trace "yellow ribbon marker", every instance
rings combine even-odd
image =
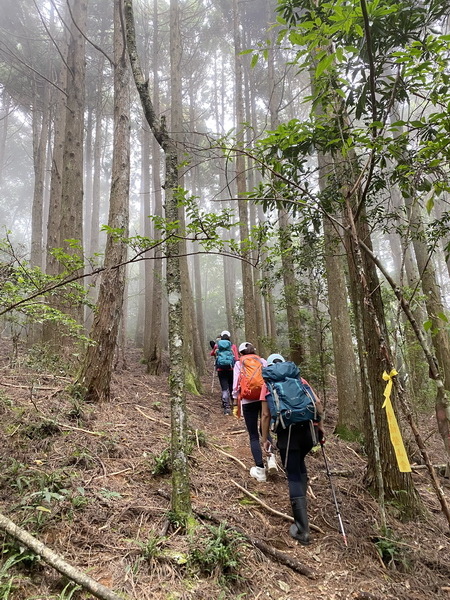
[[[399,373],[393,368],[389,374],[385,370],[382,376],[387,383],[384,393],[385,399],[382,408],[386,408],[386,414],[388,422],[390,437],[395,453],[400,472],[411,472],[410,462],[409,462],[401,435],[390,397],[393,383],[392,378]]]

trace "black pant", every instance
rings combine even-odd
[[[222,391],[228,391],[231,399],[233,384],[233,369],[222,369],[217,371],[217,373]]]
[[[314,445],[310,422],[296,424],[284,429],[278,426],[277,433],[277,443],[280,453],[282,463],[285,468],[288,480],[290,498],[305,496],[307,489],[307,470],[305,462],[305,458]]]
[[[261,401],[253,401],[248,403],[242,404],[242,412],[247,430],[249,435],[250,447],[254,461],[256,466],[260,467],[264,466],[258,426],[259,417],[261,412]]]

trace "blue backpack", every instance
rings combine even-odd
[[[235,362],[235,358],[233,353],[231,349],[232,346],[230,340],[219,340],[217,344],[216,359],[215,363],[217,368],[225,369],[229,369],[233,368]]]
[[[267,397],[272,422],[274,431],[280,425],[284,429],[293,424],[309,421],[317,421],[318,417],[314,394],[309,386],[301,382],[299,369],[293,362],[287,361],[280,363],[275,363],[262,369],[262,374],[270,393]]]

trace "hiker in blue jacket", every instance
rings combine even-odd
[[[307,489],[307,470],[305,462],[305,457],[319,440],[323,438],[323,427],[321,418],[322,406],[320,401],[305,379],[301,378],[303,384],[313,396],[316,402],[319,418],[317,422],[308,421],[291,425],[284,429],[280,424],[275,431],[277,435],[277,445],[283,465],[286,471],[288,482],[290,500],[295,523],[290,527],[290,535],[303,545],[309,545],[310,539],[306,497]],[[262,445],[266,454],[270,454],[272,443],[269,437],[269,431],[271,416],[268,402],[263,402],[262,407],[261,427],[262,431]],[[279,354],[271,354],[266,361],[268,365],[285,362],[283,356]],[[267,387],[262,391],[269,397],[270,391]]]
[[[215,357],[215,366],[221,389],[222,406],[224,415],[230,415],[232,411],[233,368],[235,363],[239,358],[238,352],[236,346],[230,342],[230,332],[226,330],[221,332],[220,337],[212,349],[210,354]]]

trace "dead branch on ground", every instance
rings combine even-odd
[[[120,596],[102,584],[96,581],[83,572],[68,563],[59,555],[26,531],[17,525],[6,516],[0,513],[0,529],[4,531],[14,538],[22,543],[42,558],[45,562],[70,579],[88,591],[100,600],[123,600]]]

